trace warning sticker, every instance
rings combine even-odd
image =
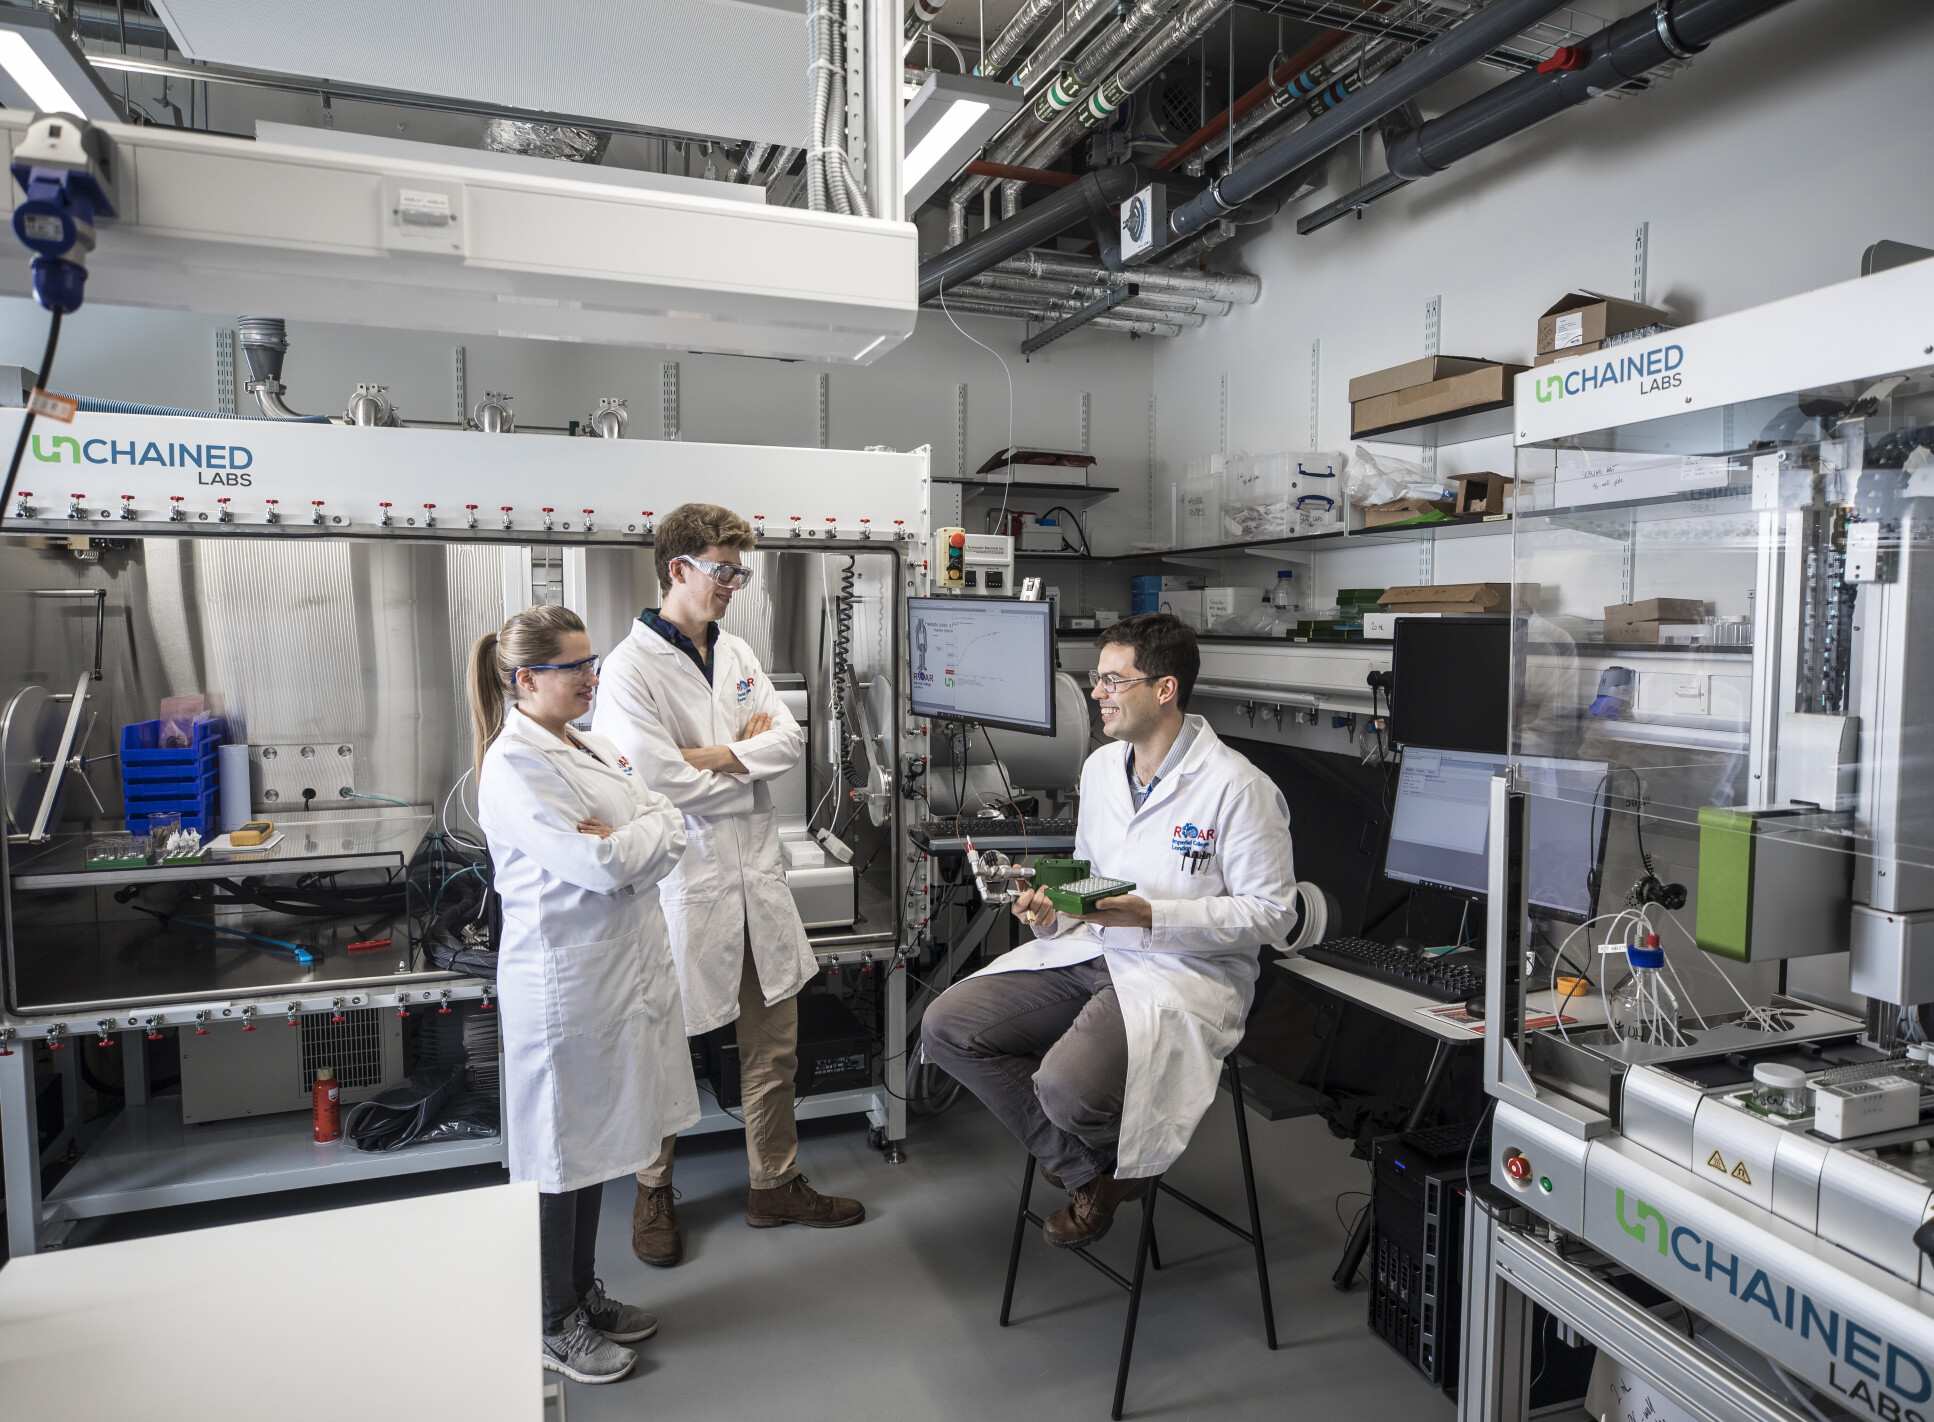
[[[1715,1149],[1706,1163],[1711,1168],[1715,1169],[1723,1174],[1727,1172],[1727,1167],[1720,1153]]]
[[[1753,1182],[1746,1168],[1744,1160],[1737,1163],[1730,1172],[1731,1178],[1739,1181],[1748,1187],[1752,1187]]]

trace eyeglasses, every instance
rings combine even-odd
[[[1114,674],[1089,671],[1087,677],[1091,688],[1102,688],[1110,695],[1116,695],[1123,687],[1160,678],[1145,676],[1126,678]]]
[[[680,555],[672,561],[686,563],[706,574],[719,586],[731,590],[743,588],[754,578],[754,570],[745,566],[699,558],[691,555]]]
[[[565,664],[540,664],[524,666],[518,670],[538,671],[555,670],[579,680],[590,680],[596,677],[601,661],[601,657],[594,656]]]

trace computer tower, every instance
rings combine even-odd
[[[1455,1384],[1458,1349],[1467,1150],[1471,1144],[1472,1128],[1454,1126],[1380,1138],[1373,1143],[1373,1229],[1370,1247],[1369,1325],[1435,1386],[1447,1387]],[[1484,1169],[1488,1158],[1481,1150],[1472,1154],[1473,1168]]]
[[[799,995],[798,1064],[795,1076],[797,1097],[871,1086],[874,1036],[841,1000],[829,994],[808,992]],[[741,1106],[740,1066],[734,1025],[729,1024],[709,1035],[706,1075],[718,1105],[731,1111]]]

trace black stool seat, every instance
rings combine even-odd
[[[1272,1350],[1278,1347],[1237,1055],[1231,1053],[1227,1063],[1250,1227],[1245,1229],[1168,1184],[1163,1176],[1150,1177],[1141,1195],[1142,1216],[1132,1276],[1125,1276],[1082,1245],[1069,1250],[1127,1292],[1128,1304],[1110,1417],[1120,1422],[1147,1265],[1162,1268],[1154,1228],[1155,1205],[1160,1195],[1166,1194],[1253,1246],[1267,1346]],[[1030,1201],[1038,1161],[1031,1155],[1027,1157],[999,1319],[1001,1326],[1008,1326],[1023,1240],[1028,1225],[1042,1226],[1045,1219],[1031,1210]]]

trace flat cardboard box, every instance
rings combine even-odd
[[[1492,363],[1480,358],[1444,356],[1427,356],[1422,358],[1353,378],[1349,383],[1349,398],[1352,403],[1477,370]]]
[[[1535,356],[1534,367],[1541,368],[1559,360],[1596,352],[1603,348],[1603,342],[1595,341],[1573,346],[1562,350],[1542,351]]]
[[[1529,367],[1506,364],[1489,364],[1469,372],[1357,401],[1352,406],[1352,434],[1360,437],[1384,428],[1451,415],[1470,409],[1501,404],[1514,399],[1513,379]]]
[[[1603,342],[1607,337],[1652,324],[1675,325],[1675,317],[1657,308],[1584,290],[1574,290],[1545,311],[1538,324],[1538,353],[1568,350],[1587,344]]]
[[[1512,477],[1490,472],[1478,472],[1453,476],[1459,486],[1454,511],[1461,516],[1480,516],[1505,513],[1505,500],[1514,482]]]
[[[1449,500],[1434,500],[1419,498],[1404,498],[1380,504],[1364,506],[1364,528],[1374,528],[1407,522],[1434,513],[1449,514],[1453,512],[1453,503]]]
[[[1609,626],[1615,623],[1695,622],[1705,617],[1705,604],[1702,600],[1679,598],[1651,598],[1628,604],[1608,605],[1604,607],[1604,621]]]
[[[1383,607],[1398,611],[1505,612],[1512,608],[1513,592],[1511,585],[1500,583],[1469,583],[1446,585],[1416,585],[1393,587],[1387,590],[1379,600]],[[1535,606],[1541,585],[1525,583],[1517,586],[1517,606],[1524,609]]]

